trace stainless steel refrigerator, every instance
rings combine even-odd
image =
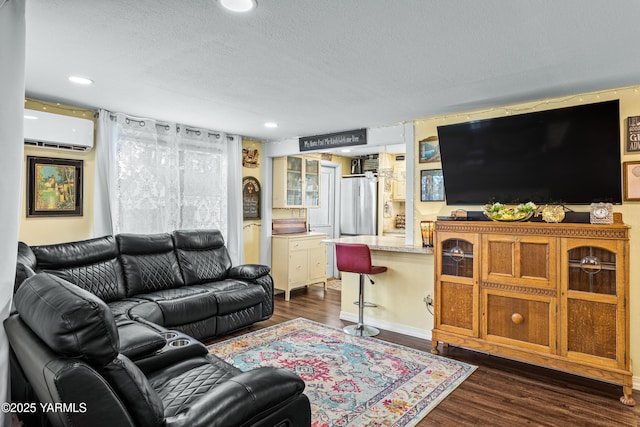
[[[353,177],[342,177],[341,182],[340,231],[340,235],[377,235],[377,180],[374,178],[368,178],[361,176],[355,176]]]

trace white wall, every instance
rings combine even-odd
[[[23,159],[23,110],[25,90],[24,76],[25,66],[25,0],[0,0],[0,64],[2,64],[2,79],[0,79],[0,138],[4,154],[0,158],[0,168],[2,175],[0,182],[0,198],[2,205],[0,212],[0,283],[0,321],[4,321],[9,313],[12,299],[19,225],[21,188],[15,184],[21,182]],[[8,344],[4,329],[0,327],[0,403],[10,401],[9,391]],[[10,418],[6,414],[0,420],[0,425],[10,425]]]

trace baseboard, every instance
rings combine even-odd
[[[408,327],[405,325],[401,325],[388,322],[378,321],[374,319],[365,319],[365,324],[378,328],[406,335],[424,339],[431,340],[431,331],[426,331],[421,329]],[[358,319],[358,316],[350,313],[340,311],[340,319],[351,322],[357,323]],[[634,390],[640,390],[640,376],[634,376],[632,386]]]
[[[367,319],[365,316],[365,324],[381,329],[427,340],[431,340],[431,330],[426,330],[417,328],[409,327],[405,325],[397,324],[389,322],[380,321],[373,319]],[[357,323],[358,319],[357,315],[340,311],[340,319],[351,322]]]

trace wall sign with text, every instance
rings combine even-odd
[[[254,219],[260,219],[261,213],[260,205],[261,195],[261,191],[260,184],[256,178],[249,176],[243,178],[242,186],[243,214],[243,220]]]
[[[300,151],[306,151],[328,149],[340,147],[362,145],[367,145],[367,134],[366,129],[358,129],[349,131],[299,138],[299,147]]]
[[[635,152],[640,151],[640,116],[632,116],[627,118],[627,152]]]

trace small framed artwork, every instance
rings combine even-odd
[[[640,201],[640,161],[623,162],[623,182],[624,188],[623,201]]]
[[[437,162],[441,160],[440,153],[438,138],[437,136],[431,136],[419,141],[419,163]]]
[[[256,178],[249,176],[243,178],[242,186],[243,214],[243,220],[254,219],[260,219],[261,212],[260,207],[261,191],[260,184]]]
[[[66,159],[27,156],[27,187],[26,191],[27,209],[27,217],[58,216],[83,216],[83,161]]]
[[[421,193],[421,201],[444,201],[444,183],[442,169],[434,169],[430,170],[422,170],[420,182],[421,188],[420,195]]]

